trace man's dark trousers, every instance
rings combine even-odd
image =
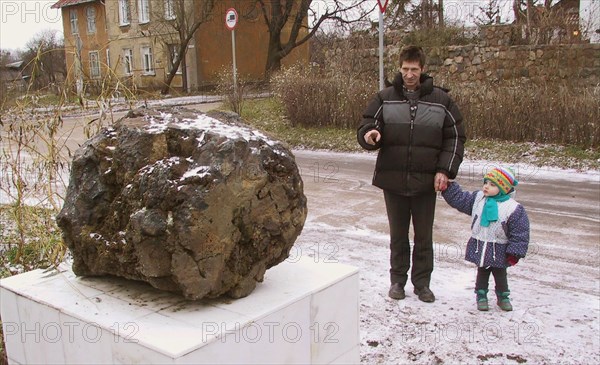
[[[432,235],[436,201],[436,192],[432,192],[414,196],[403,196],[384,190],[384,195],[390,230],[390,267],[390,275],[391,283],[398,283],[403,287],[407,284],[408,271],[411,266],[411,257],[409,235],[409,228],[412,216],[414,232],[414,245],[412,256],[411,281],[416,288],[429,287],[431,275],[434,263]]]

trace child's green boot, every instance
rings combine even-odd
[[[504,292],[496,291],[497,299],[497,303],[500,308],[505,311],[512,311],[513,309],[512,305],[509,298],[510,291],[506,290],[508,291]]]
[[[477,309],[480,311],[488,311],[489,309],[488,300],[487,296],[488,290],[486,289],[478,289],[480,290],[476,290]]]

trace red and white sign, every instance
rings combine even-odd
[[[233,8],[231,8],[226,11],[225,20],[226,27],[230,30],[233,30],[237,24],[238,19],[238,15],[237,11]]]
[[[389,0],[382,1],[384,0],[378,0],[378,3],[381,13],[385,13],[386,7],[387,9],[388,1]]]

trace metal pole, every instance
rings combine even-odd
[[[233,66],[233,75],[234,89],[234,93],[238,94],[237,93],[237,68],[236,64],[235,37],[235,30],[232,30],[231,35],[232,33],[232,46]]]
[[[383,35],[383,14],[380,9],[379,16],[379,87],[381,91],[384,87],[384,64],[383,57],[384,53],[383,46],[384,48]]]

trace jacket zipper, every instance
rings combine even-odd
[[[479,267],[483,267],[484,262],[487,249],[487,241],[483,242],[482,240],[483,244],[480,261],[479,263]],[[479,240],[477,240],[477,244],[479,244]]]
[[[417,102],[413,101],[409,101],[410,124],[409,144],[408,147],[407,169],[406,182],[407,189],[409,185],[411,166],[412,154],[412,148],[413,132],[416,115]],[[413,112],[413,106],[415,109]]]

